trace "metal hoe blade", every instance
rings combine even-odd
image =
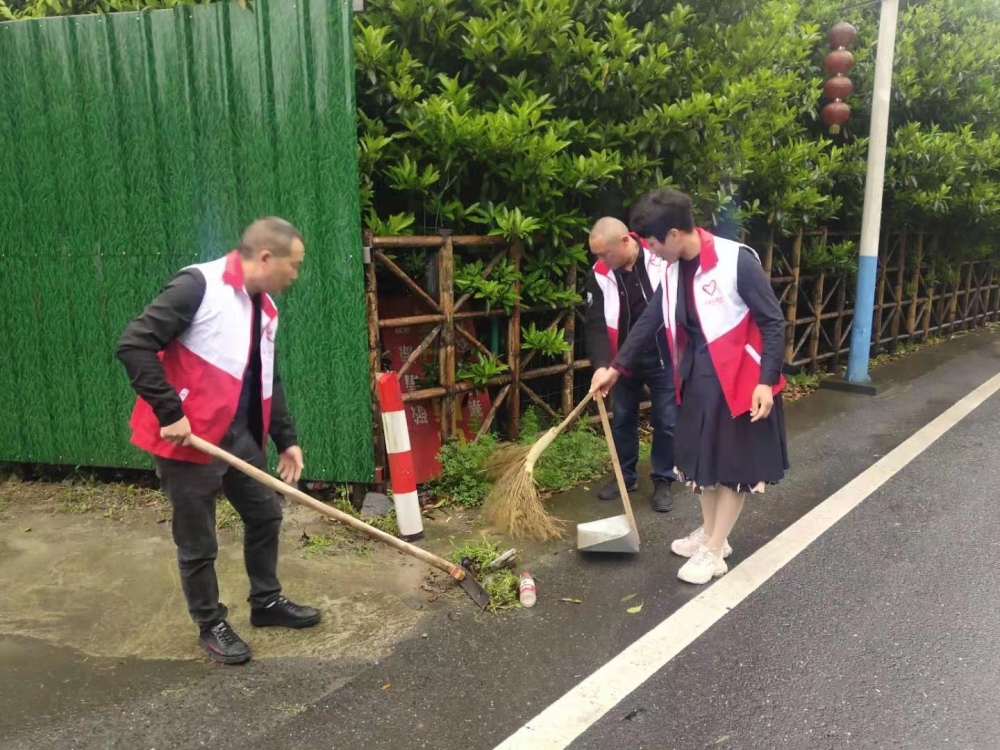
[[[458,582],[465,592],[481,609],[485,610],[491,601],[490,595],[478,581],[470,574],[466,570],[466,575]]]

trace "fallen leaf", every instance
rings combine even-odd
[[[392,687],[393,683],[390,681],[382,686],[380,689],[384,691],[389,689]]]
[[[634,593],[623,597],[620,601],[623,603],[631,600],[638,596],[638,593]]]
[[[637,614],[642,611],[643,606],[643,602],[640,602],[638,605],[631,607],[626,610],[628,614]]]
[[[586,491],[590,491],[590,487],[585,485],[583,489]]]
[[[582,604],[581,600],[573,598],[562,598],[561,601],[569,603],[578,604]]]
[[[715,743],[717,745],[721,744],[725,742],[729,741],[730,737],[729,735],[724,735],[719,738]]]

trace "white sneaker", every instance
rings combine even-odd
[[[699,585],[707,583],[713,579],[723,576],[728,572],[728,568],[724,560],[718,558],[703,544],[678,572],[678,579],[693,584]]]
[[[703,531],[703,527],[700,527],[686,537],[672,542],[671,549],[677,555],[688,558],[692,557],[697,551],[700,546],[707,545],[709,538],[707,534]],[[725,540],[723,550],[723,559],[728,558],[732,553],[732,549],[727,540]]]

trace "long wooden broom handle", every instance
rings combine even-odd
[[[531,473],[535,463],[542,452],[553,442],[556,437],[580,415],[590,401],[594,396],[594,392],[589,392],[567,417],[558,425],[548,430],[532,447],[525,461],[525,470]]]
[[[205,453],[226,463],[281,494],[291,498],[323,515],[334,519],[368,535],[404,553],[412,556],[451,575],[457,581],[463,580],[466,575],[464,569],[423,549],[399,539],[356,518],[321,502],[199,437],[190,435],[190,445]]]
[[[602,423],[618,486],[630,527],[635,533],[638,541],[638,531],[631,506],[626,485],[624,481],[619,459],[615,445],[604,398],[597,393],[597,401]]]

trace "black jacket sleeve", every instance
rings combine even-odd
[[[127,327],[118,342],[116,356],[123,362],[135,392],[151,406],[161,426],[172,424],[185,417],[180,397],[168,381],[158,353],[190,326],[204,298],[206,283],[203,273],[194,269],[187,269],[177,274],[151,303]]]
[[[661,284],[648,302],[644,312],[633,325],[624,344],[619,350],[612,365],[627,374],[636,369],[642,358],[642,353],[657,345],[656,336],[664,326],[663,313],[663,290],[664,284]]]
[[[597,282],[595,272],[591,270],[587,283],[587,303],[585,327],[586,349],[593,368],[597,369],[609,366],[611,359],[611,354],[606,322],[604,314],[604,306],[603,293]]]
[[[279,453],[283,452],[289,448],[298,444],[297,435],[288,409],[284,391],[279,372],[277,354],[275,354],[273,387],[272,392],[271,415],[269,433]]]
[[[785,322],[781,307],[774,293],[769,280],[756,255],[748,249],[743,249],[739,254],[737,268],[737,288],[761,332],[763,339],[763,351],[761,355],[761,365],[760,384],[773,386],[779,382],[784,355],[784,334]]]

